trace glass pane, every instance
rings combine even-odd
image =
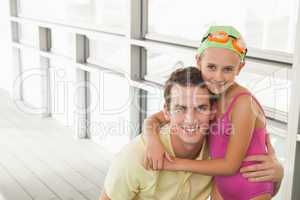
[[[163,108],[164,103],[163,92],[162,90],[157,90],[154,92],[147,92],[147,116],[149,116],[153,114],[162,110]]]
[[[53,29],[55,30],[51,30],[51,38],[52,46],[51,51],[55,53],[56,54],[62,55],[70,58],[74,58],[75,56],[75,35],[73,34],[57,30]]]
[[[274,135],[271,135],[271,142],[276,151],[276,155],[280,162],[283,163],[284,168],[286,168],[286,161],[285,156],[287,155],[285,150],[286,148],[286,142],[288,142],[284,139]],[[282,185],[280,189],[278,194],[273,198],[272,199],[278,200],[282,200],[284,199],[283,196],[284,195],[283,192],[284,189],[287,189],[286,186]]]
[[[19,15],[27,17],[60,23],[68,24],[85,27],[91,27],[95,28],[105,26],[113,28],[121,29],[125,29],[128,25],[126,15],[128,1],[124,0],[20,0]]]
[[[26,105],[25,109],[29,112],[35,113],[39,111],[38,110],[42,108],[42,90],[41,86],[42,80],[42,71],[40,70],[39,61],[39,55],[35,52],[34,52],[27,50],[28,51],[23,51],[21,52],[22,72],[23,94],[24,101]]]
[[[11,40],[11,23],[9,19],[9,11],[8,7],[9,1],[2,1],[0,9],[0,24],[1,28],[0,37],[0,42],[1,46],[0,47],[1,62],[2,68],[1,66],[0,84],[0,88],[2,88],[8,91],[11,91],[13,80],[15,74],[13,74],[12,61]]]
[[[152,33],[157,33],[181,39],[195,40],[200,42],[202,35],[209,25],[232,25],[239,29],[246,39],[248,46],[263,49],[268,49],[289,52],[293,52],[293,47],[295,36],[297,9],[296,11],[298,1],[294,0],[262,1],[259,0],[247,1],[232,0],[226,1],[219,0],[215,1],[206,1],[192,0],[187,3],[181,0],[151,0],[149,3],[149,25],[148,30]]]
[[[178,68],[188,66],[195,66],[195,55],[188,53],[179,52],[175,51],[171,53],[169,52],[161,52],[154,50],[148,49],[147,52],[147,73],[145,78],[152,81],[163,84],[171,73],[173,71]]]
[[[104,38],[100,40],[91,39],[89,40],[90,50],[90,56],[88,60],[88,63],[99,65],[102,67],[112,68],[112,69],[116,70],[125,74],[129,74],[129,67],[130,66],[126,65],[129,56],[128,51],[129,50],[128,46],[123,40],[116,38],[114,40],[110,39],[106,39]]]
[[[237,82],[246,87],[256,96],[263,106],[265,106],[267,111],[269,110],[273,112],[271,117],[287,122],[287,115],[289,107],[289,102],[291,91],[291,69],[277,67],[269,65],[248,62],[238,77]]]
[[[74,129],[75,115],[74,116],[76,95],[75,93],[76,83],[76,72],[74,68],[68,63],[62,61],[54,60],[53,58],[50,62],[51,69],[50,67],[51,99],[51,107],[52,117],[54,118],[64,125]]]
[[[33,25],[28,24],[24,25],[19,24],[19,29],[20,35],[19,39],[21,44],[24,44],[29,46],[38,48],[39,46],[38,40],[39,36],[38,27],[37,27]]]
[[[275,135],[271,135],[271,142],[276,152],[276,155],[280,161],[280,162],[285,163],[286,159],[285,161],[286,150],[285,152],[286,143],[286,139],[284,139],[280,137]]]
[[[129,89],[129,85],[127,80],[118,76],[102,72],[96,73],[90,73],[91,102],[90,107],[91,112],[90,133],[93,140],[110,151],[114,153],[119,151],[123,146],[129,142],[129,134],[129,129],[131,125],[129,121],[129,107],[130,103]]]

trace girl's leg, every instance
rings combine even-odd
[[[269,200],[273,197],[269,194],[262,194],[264,195],[260,195],[251,199],[252,200]]]

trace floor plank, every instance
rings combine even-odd
[[[23,163],[9,152],[7,151],[3,148],[1,148],[0,155],[1,159],[0,160],[0,164],[4,168],[6,168],[7,173],[20,183],[24,188],[31,196],[33,199],[38,200],[53,199],[51,198],[57,197],[51,190],[50,188],[49,188],[37,177],[26,167],[25,167]]]
[[[28,200],[32,199],[39,200],[98,200],[100,194],[103,186],[104,178],[112,157],[112,154],[90,140],[82,139],[84,140],[75,139],[73,130],[60,124],[55,120],[51,118],[42,118],[38,116],[31,116],[23,113],[15,107],[15,104],[6,97],[2,98],[4,96],[0,89],[0,192],[0,199],[2,194],[4,200]]]
[[[33,199],[15,179],[9,175],[6,168],[4,168],[1,164],[0,169],[0,200],[15,200],[19,199],[26,200],[31,200]]]

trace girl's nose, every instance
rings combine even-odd
[[[223,75],[221,71],[218,71],[216,74],[215,80],[219,82],[222,82],[223,80]]]

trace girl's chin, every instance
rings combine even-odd
[[[219,95],[217,94],[221,94],[227,89],[223,88],[209,87],[210,92],[212,92],[214,94]]]
[[[214,94],[219,95],[217,94],[222,94],[223,93],[231,87],[231,85],[224,85],[226,86],[219,87],[213,86],[209,86],[208,88],[210,91],[211,92]]]

